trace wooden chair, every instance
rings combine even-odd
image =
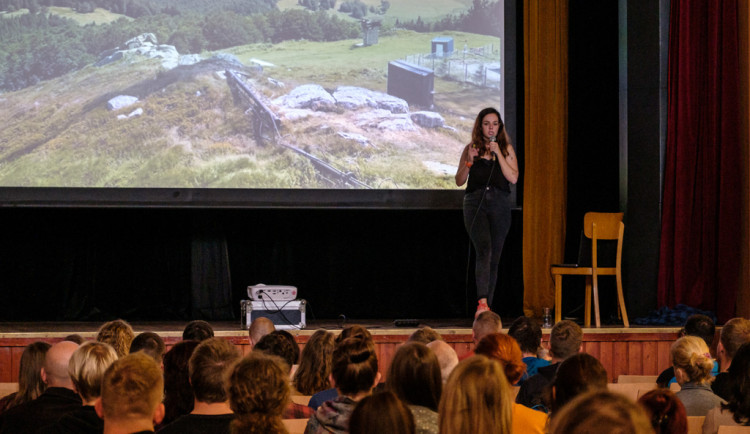
[[[10,394],[18,391],[18,383],[14,382],[8,382],[10,383],[2,382],[4,383],[0,383],[0,398],[4,397]]]
[[[703,424],[706,416],[688,416],[687,419],[688,426],[687,427],[687,434],[702,434],[703,430]]]
[[[657,378],[658,380],[658,375],[632,375],[622,374],[618,376],[617,383],[652,383],[656,384]]]
[[[652,385],[649,383],[608,383],[607,387],[609,391],[623,395],[635,402],[639,398],[640,394],[644,393],[657,387],[656,382]]]
[[[750,434],[750,426],[729,426],[723,425],[718,428],[718,434]]]
[[[290,434],[303,434],[305,431],[307,425],[308,419],[283,419],[283,423],[287,429]]]
[[[292,402],[302,405],[303,405],[307,406],[311,398],[311,395],[292,395],[291,398]]]
[[[592,287],[594,302],[596,327],[601,327],[598,290],[598,277],[602,275],[615,276],[617,287],[619,312],[622,317],[625,328],[630,326],[626,311],[622,286],[621,270],[622,248],[624,229],[624,225],[622,221],[623,213],[602,213],[590,212],[585,214],[583,231],[586,240],[591,240],[591,265],[585,264],[554,264],[549,267],[555,282],[555,322],[559,322],[561,318],[562,292],[562,275],[576,275],[585,276],[586,280],[585,295],[585,326],[589,327],[591,323],[591,307]],[[617,240],[617,247],[616,262],[614,267],[602,267],[598,265],[599,258],[597,244],[597,240]],[[588,246],[580,246],[581,250]]]

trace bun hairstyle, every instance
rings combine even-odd
[[[369,392],[373,387],[378,371],[378,362],[374,344],[372,340],[360,335],[357,335],[343,339],[333,351],[331,374],[335,382],[335,386],[342,395],[355,395],[362,392]]]
[[[707,383],[713,380],[711,373],[714,363],[709,352],[709,348],[704,340],[698,337],[692,336],[686,336],[677,340],[672,346],[670,352],[673,366],[677,369],[681,369],[686,375],[689,382]]]
[[[668,389],[659,388],[649,391],[638,399],[638,403],[645,409],[650,418],[651,424],[654,429],[656,434],[681,433],[686,433],[688,428],[687,416],[686,409],[675,393]]]
[[[503,367],[506,376],[510,384],[514,384],[518,382],[526,371],[526,366],[522,359],[522,353],[520,347],[515,339],[508,335],[501,333],[492,333],[482,338],[477,345],[475,350],[475,354],[481,354],[499,361]]]

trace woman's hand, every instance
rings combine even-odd
[[[472,163],[475,159],[475,158],[479,156],[479,149],[474,146],[476,145],[472,145],[468,147],[468,151],[467,162]]]
[[[490,152],[495,154],[497,156],[501,158],[502,154],[500,150],[499,145],[497,141],[493,141],[488,143]]]

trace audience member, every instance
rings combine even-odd
[[[256,344],[253,351],[258,351],[281,358],[284,362],[284,368],[287,369],[287,375],[292,378],[292,364],[296,362],[299,356],[299,347],[291,334],[282,330],[277,330],[266,335]],[[290,401],[281,417],[285,419],[297,419],[310,418],[313,413],[313,409],[308,406],[302,405]],[[290,394],[298,394],[300,393],[290,389]]]
[[[538,357],[539,350],[541,346],[542,334],[542,330],[538,322],[531,318],[524,316],[520,316],[511,325],[507,334],[514,338],[518,343],[522,352],[523,361],[526,365],[526,371],[517,384],[520,385],[528,378],[536,373],[540,367],[549,366],[550,362],[542,358]]]
[[[687,434],[688,426],[686,410],[682,403],[670,389],[658,388],[648,392],[639,398],[638,402],[645,410],[650,419],[653,428],[656,434]]]
[[[136,433],[141,434],[154,432],[154,426],[159,424],[164,416],[164,405],[162,401],[164,382],[161,369],[152,358],[142,353],[134,353],[122,357],[116,361],[106,370],[102,381],[101,396],[96,402],[95,407],[97,414],[103,421],[105,434]]]
[[[723,399],[728,400],[731,393],[729,386],[729,378],[728,371],[731,365],[732,360],[740,346],[746,343],[750,342],[750,320],[742,318],[732,318],[721,329],[719,342],[717,345],[717,356],[720,366],[720,372],[715,375],[715,379],[711,386],[714,393]]]
[[[598,359],[586,353],[580,353],[572,356],[561,362],[557,371],[550,390],[551,392],[547,400],[553,419],[562,407],[577,396],[589,391],[598,390],[606,390],[608,381],[606,370]]]
[[[235,414],[235,418],[231,425],[231,433],[256,433],[260,434],[273,433],[288,433],[282,421],[282,413],[290,398],[289,378],[287,373],[288,368],[281,366],[286,363],[278,357],[268,355],[261,352],[251,352],[234,365],[230,370],[226,387],[231,409]]]
[[[684,404],[688,416],[705,416],[711,409],[724,402],[721,398],[714,394],[710,386],[712,379],[711,373],[713,366],[713,361],[710,356],[708,347],[703,339],[695,336],[686,336],[677,340],[671,347],[670,354],[677,381],[682,389],[675,394]]]
[[[65,341],[68,341],[73,342],[79,345],[83,344],[85,341],[83,337],[78,334],[71,334],[62,339]]]
[[[372,350],[375,351],[375,346],[370,332],[363,326],[354,324],[343,328],[339,335],[335,339],[335,346],[339,345],[344,340],[350,337],[360,337],[369,342],[372,347]],[[337,388],[333,387],[314,394],[313,394],[308,404],[308,406],[316,410],[323,402],[335,399],[338,395]]]
[[[40,371],[42,380],[46,383],[47,387],[45,391],[35,399],[15,407],[7,411],[0,416],[0,433],[9,434],[35,432],[45,426],[54,423],[63,416],[81,407],[81,399],[75,391],[74,386],[68,372],[68,362],[79,345],[69,341],[61,341],[51,346],[46,352],[44,361]]]
[[[106,343],[112,346],[120,358],[129,353],[131,343],[134,338],[134,333],[132,328],[129,323],[121,319],[117,319],[106,323],[101,326],[97,334],[96,341]]]
[[[679,332],[679,337],[690,336],[695,336],[704,340],[708,348],[711,348],[715,334],[715,325],[713,320],[709,316],[699,314],[689,316],[684,326]],[[674,368],[671,366],[661,373],[657,379],[657,384],[661,387],[668,388],[671,383],[677,382],[675,377]],[[714,376],[719,373],[719,366],[718,361],[714,361],[714,370],[710,373]]]
[[[431,342],[427,345],[436,355],[441,368],[441,376],[443,384],[445,384],[451,372],[459,362],[455,349],[444,341],[440,340]]]
[[[413,341],[422,343],[426,345],[431,342],[437,340],[443,340],[442,336],[435,330],[429,326],[425,326],[414,331],[409,337],[407,341]]]
[[[275,331],[275,326],[271,319],[264,317],[259,317],[252,321],[248,331],[249,335],[249,344],[252,349],[260,340],[264,336],[274,331]]]
[[[484,336],[475,349],[476,355],[482,355],[500,362],[507,380],[511,385],[516,384],[525,372],[526,367],[522,360],[522,353],[518,344],[514,338],[502,333],[495,333]],[[548,417],[542,412],[533,410],[521,404],[512,402],[512,431],[526,434],[536,433],[541,434],[545,432]]]
[[[211,325],[207,322],[203,320],[193,320],[186,325],[183,331],[182,340],[194,340],[200,342],[210,338],[214,338],[214,331]]]
[[[180,416],[176,420],[162,428],[159,432],[165,434],[221,434],[230,432],[230,424],[234,417],[225,388],[225,374],[230,366],[241,358],[240,352],[231,342],[219,338],[209,338],[202,341],[194,350],[189,360],[188,367],[189,379],[195,396],[193,410],[188,414]]]
[[[199,344],[199,342],[190,340],[191,341],[181,341],[174,345],[164,356],[164,398],[165,414],[163,420],[163,426],[175,421],[179,417],[190,413],[193,409],[195,399],[192,388],[189,382],[189,360],[194,350]]]
[[[707,413],[704,423],[703,430],[703,434],[712,434],[717,433],[720,425],[750,425],[750,343],[744,343],[736,352],[733,358],[728,372],[730,396],[727,403],[712,409]]]
[[[303,395],[311,395],[330,388],[330,384],[328,379],[331,369],[331,360],[333,351],[335,346],[333,333],[323,330],[317,330],[312,334],[302,350],[298,369],[295,373],[293,381],[293,388]]]
[[[151,357],[163,368],[163,360],[166,349],[165,341],[157,334],[153,332],[143,332],[136,336],[131,343],[129,353],[134,353],[140,351]]]
[[[110,345],[100,342],[87,342],[77,348],[71,357],[68,366],[68,372],[77,392],[81,399],[83,406],[63,416],[54,424],[40,430],[38,434],[97,434],[103,431],[103,423],[96,413],[95,408],[95,403],[100,396],[101,385],[105,371],[118,359],[116,352]]]
[[[383,391],[364,398],[358,403],[352,413],[349,425],[349,433],[354,434],[413,434],[421,432],[415,429],[415,422],[409,409],[391,391]]]
[[[46,354],[51,345],[45,342],[37,341],[26,346],[21,356],[19,364],[18,387],[18,391],[10,394],[0,400],[0,414],[14,407],[25,403],[35,399],[43,393],[46,389],[46,384],[41,377],[41,369],[43,365]]]
[[[554,325],[550,332],[549,351],[552,363],[548,366],[538,368],[538,373],[530,377],[522,384],[516,400],[519,403],[533,409],[538,409],[543,411],[544,407],[543,402],[543,395],[548,386],[552,383],[556,372],[561,362],[570,357],[580,352],[582,348],[583,333],[580,327],[576,323],[569,320],[562,320]]]
[[[436,356],[427,346],[419,342],[407,342],[399,347],[392,360],[389,368],[386,384],[386,388],[395,394],[403,403],[407,405],[412,414],[417,433],[424,434],[434,434],[438,432],[438,416],[437,412],[442,390],[442,380],[440,366]]]
[[[599,434],[603,433],[612,434],[653,434],[653,430],[644,409],[640,407],[625,396],[605,390],[595,390],[578,396],[570,402],[551,420],[549,433],[554,434]]]
[[[310,418],[305,433],[348,432],[349,418],[357,402],[366,396],[370,395],[372,390],[379,381],[378,362],[373,341],[365,336],[358,334],[340,341],[334,351],[330,382],[336,388],[338,395],[335,399],[324,402],[316,411],[314,416]]]
[[[510,434],[512,426],[512,404],[509,384],[505,377],[501,364],[480,354],[461,361],[451,374],[443,392],[439,406],[439,433],[444,434],[466,434],[487,433]]]

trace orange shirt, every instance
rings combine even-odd
[[[548,416],[543,412],[531,409],[521,404],[513,403],[512,414],[512,434],[543,434],[546,432],[546,428]]]

